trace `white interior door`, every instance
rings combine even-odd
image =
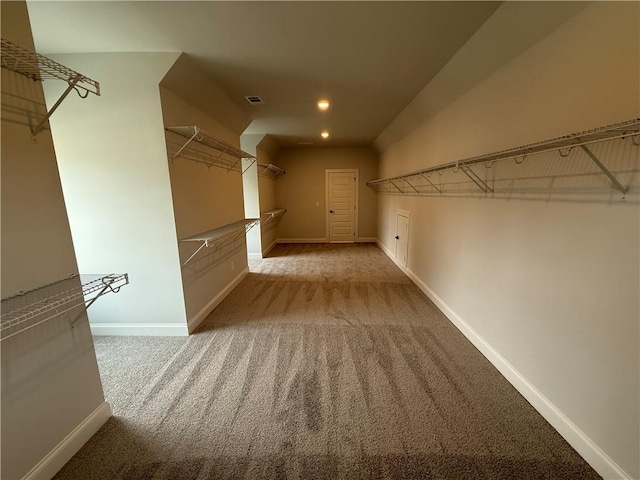
[[[395,258],[397,262],[406,267],[407,266],[408,248],[408,239],[409,217],[408,212],[398,212],[396,216],[396,233],[395,237],[396,243],[396,247]]]
[[[327,217],[327,230],[330,243],[351,243],[355,241],[356,235],[357,191],[357,183],[358,171],[353,169],[332,169],[325,171],[326,193],[326,204],[328,208]]]

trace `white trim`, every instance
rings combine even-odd
[[[357,238],[356,241],[358,243],[376,243],[377,241],[378,240],[374,237],[359,237],[361,238]]]
[[[327,209],[325,215],[325,233],[329,243],[354,243],[358,237],[359,215],[359,200],[358,196],[359,188],[359,168],[347,168],[345,169],[325,169],[325,205]],[[350,241],[330,241],[330,218],[329,207],[330,203],[329,180],[329,173],[349,173],[354,175],[354,215],[353,219],[354,223],[354,239]]]
[[[328,243],[328,239],[324,238],[279,238],[277,241],[278,244],[285,243]]]
[[[278,243],[278,239],[275,239],[267,248],[263,250],[262,257],[263,259]]]
[[[187,323],[101,323],[93,324],[89,323],[92,335],[97,336],[104,336],[108,335],[117,336],[188,336]]]
[[[258,260],[262,259],[263,255],[260,253],[250,253],[248,251],[247,255],[247,258],[250,260]]]
[[[246,267],[209,302],[197,313],[188,321],[188,332],[192,333],[202,322],[232,291],[247,275],[249,271],[248,267]]]
[[[383,251],[420,289],[464,335],[559,433],[604,479],[614,479],[631,480],[631,476],[618,465],[611,458],[559,409],[547,398],[464,320],[440,297],[408,268],[397,262],[389,249],[378,240],[376,242]]]
[[[108,402],[104,401],[41,460],[21,479],[24,480],[34,480],[51,479],[107,421],[111,415],[111,408]]]

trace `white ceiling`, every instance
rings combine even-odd
[[[252,2],[162,1],[158,2],[98,1],[63,2],[31,0],[28,4],[36,48],[43,54],[69,53],[178,51],[187,53],[196,65],[210,76],[252,120],[245,133],[270,134],[283,146],[297,146],[298,142],[313,141],[315,145],[368,146],[437,73],[499,6],[499,2]],[[247,95],[260,95],[267,105],[251,106],[243,99]],[[317,111],[316,102],[321,98],[330,99],[332,108],[326,113]],[[328,141],[322,141],[318,135],[324,128],[332,134]]]

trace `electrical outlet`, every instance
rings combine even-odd
[[[231,270],[233,271],[235,268],[235,264],[233,260],[231,262]]]
[[[316,207],[319,207],[320,206],[320,202],[318,201],[315,202]]]

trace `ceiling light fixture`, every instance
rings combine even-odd
[[[323,139],[327,139],[329,136],[329,132],[325,131],[324,130],[321,134],[321,136]]]
[[[328,100],[320,100],[317,105],[320,110],[326,110],[329,108],[329,104],[330,105]]]

